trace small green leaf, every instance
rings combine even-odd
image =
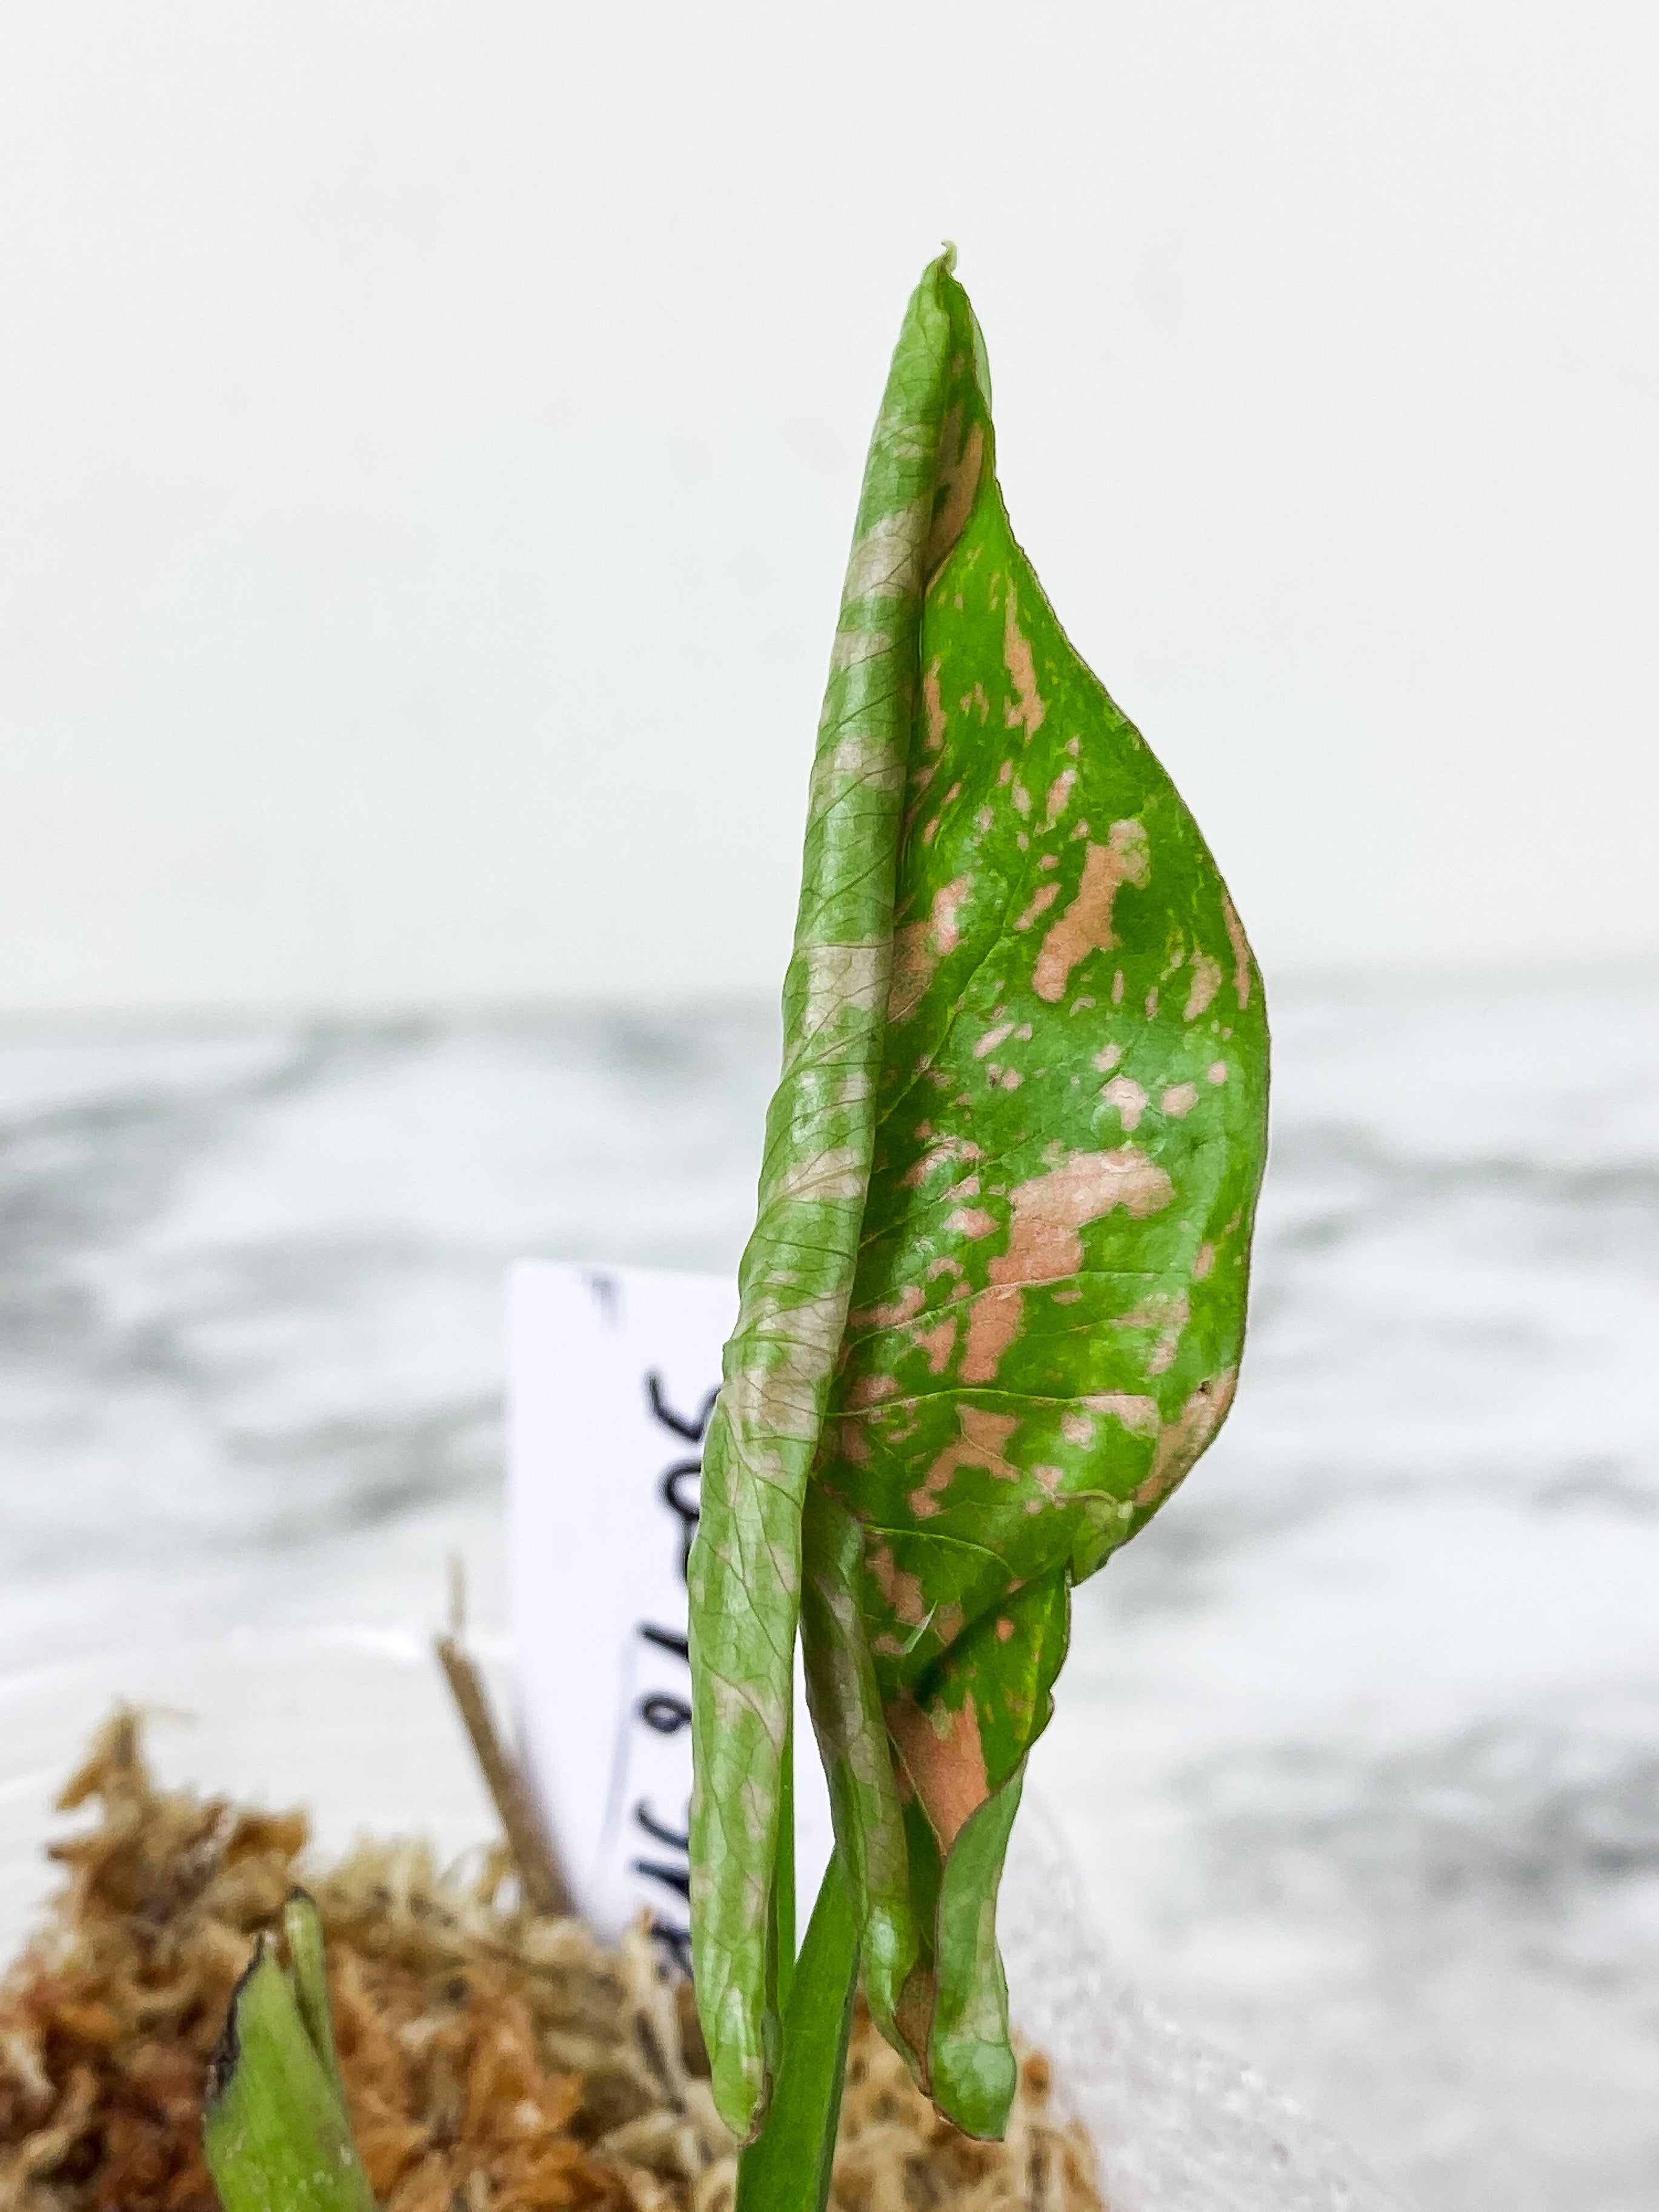
[[[872,452],[813,788],[796,963],[786,996],[785,1075],[769,1124],[760,1221],[744,1263],[742,1312],[711,1437],[693,1579],[698,1794],[693,1834],[696,1969],[722,2112],[742,2135],[762,2117],[778,2030],[763,1969],[781,1746],[799,1610],[810,1693],[875,2017],[945,2113],[973,2134],[1000,2133],[1015,2078],[994,1924],[997,1886],[1027,1753],[1048,1719],[1073,1587],[1143,1526],[1208,1445],[1231,1406],[1243,1343],[1251,1229],[1265,1153],[1268,1037],[1260,975],[1213,859],[1169,778],[1069,643],[1012,532],[997,482],[982,340],[947,256],[929,270],[910,307]],[[801,963],[859,985],[811,993]]]
[[[374,2201],[356,2152],[329,2024],[315,1909],[308,1899],[295,1898],[283,1917],[290,1938],[300,1933],[293,1978],[282,1966],[268,1938],[262,1938],[253,1962],[235,1990],[223,2037],[216,2054],[203,2126],[204,2151],[224,2212],[374,2212]]]

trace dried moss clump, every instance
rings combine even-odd
[[[325,1923],[337,2039],[357,2143],[385,2212],[729,2212],[735,2177],[733,2146],[714,2112],[687,1986],[666,1979],[642,1930],[609,1949],[578,1922],[523,1911],[501,1854],[445,1873],[419,1841],[359,1846],[333,1871],[306,1874]],[[122,1712],[103,1731],[58,1802],[66,1812],[97,1801],[97,1825],[50,1848],[70,1877],[45,1928],[0,1984],[0,2212],[218,2212],[199,2142],[204,2079],[236,1981],[294,1886],[307,1831],[301,1814],[270,1814],[156,1785],[143,1758],[136,1717]],[[835,2174],[834,2205],[851,2212],[1101,2212],[1085,2139],[1050,2115],[1047,2063],[1028,2055],[1006,2143],[976,2144],[958,2135],[913,2090],[902,2064],[861,2016],[855,2029]]]

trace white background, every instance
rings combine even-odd
[[[908,289],[950,235],[989,339],[1012,511],[1064,620],[1178,778],[1211,836],[1270,972],[1407,963],[1544,963],[1659,950],[1651,879],[1659,440],[1659,18],[1650,8],[1147,0],[1147,4],[492,4],[28,0],[0,11],[0,1010],[338,1006],[770,992],[785,958],[811,741],[864,444]]]

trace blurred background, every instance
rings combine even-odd
[[[1079,1601],[1075,1652],[1038,1772],[1116,1955],[1156,2001],[1282,2082],[1427,2212],[1635,2212],[1659,2183],[1659,902],[1654,896],[1659,477],[1659,19],[1642,7],[1138,4],[532,5],[293,0],[283,9],[88,1],[0,10],[0,1691],[6,1928],[32,1908],[49,1788],[114,1689],[152,1695],[249,1646],[422,1659],[450,1546],[465,1550],[484,1634],[500,1631],[501,1271],[518,1254],[729,1268],[748,1228],[817,708],[865,441],[907,292],[946,236],[988,336],[1010,508],[1065,623],[1199,814],[1256,942],[1278,1016],[1277,1115],[1250,1358],[1237,1414],[1199,1478]],[[240,1745],[252,1784],[301,1795],[316,1711]]]

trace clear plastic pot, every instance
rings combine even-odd
[[[362,1830],[385,1836],[424,1830],[442,1853],[456,1854],[495,1832],[494,1818],[425,1640],[399,1632],[320,1629],[176,1644],[162,1639],[0,1677],[0,1946],[9,1958],[57,1879],[40,1851],[61,1821],[51,1802],[89,1733],[121,1696],[149,1710],[148,1750],[161,1776],[280,1807],[302,1802],[313,1812],[316,1850],[331,1856]],[[1337,2142],[1253,2072],[1164,2021],[1120,1978],[1089,1919],[1064,1845],[1041,1804],[1027,1798],[1011,1853],[1000,1916],[1017,2025],[1026,2039],[1050,2054],[1060,2094],[1093,2134],[1109,2212],[1400,2212],[1399,2203]]]

